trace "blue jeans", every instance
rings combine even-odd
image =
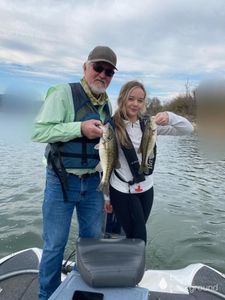
[[[72,215],[75,207],[76,207],[77,216],[79,227],[79,237],[85,237],[100,238],[102,229],[103,207],[103,194],[97,190],[100,180],[98,173],[89,177],[83,178],[70,174],[67,175],[68,184],[67,189],[68,202],[64,201],[61,185],[58,178],[54,172],[47,168],[45,195],[43,205],[43,236],[44,244],[42,257],[39,270],[39,280],[40,288],[39,299],[43,300],[47,300],[60,284],[61,282],[61,269],[64,251],[68,238],[71,222]]]

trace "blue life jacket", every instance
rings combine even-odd
[[[61,142],[49,143],[46,148],[45,152],[45,156],[47,159],[48,166],[53,169],[59,180],[61,184],[64,201],[68,200],[66,188],[67,188],[67,174],[66,169],[73,168],[78,169],[95,168],[99,161],[100,161],[98,151],[94,147],[99,141],[99,139],[89,139],[84,136],[82,137],[76,138],[67,142]],[[72,94],[75,116],[74,121],[83,121],[87,120],[94,119],[100,120],[100,116],[97,107],[93,105],[83,89],[80,83],[70,83]],[[110,113],[108,103],[106,102],[102,110],[105,112],[105,117],[104,124],[111,120]]]
[[[95,145],[99,143],[99,138],[93,139],[89,139],[84,136],[82,137],[76,138],[67,142],[59,142],[48,144],[46,151],[46,156],[49,163],[51,164],[52,159],[48,156],[52,156],[61,160],[57,162],[55,158],[57,164],[57,168],[60,170],[64,168],[67,169],[90,169],[95,168],[99,161],[99,151],[95,149]],[[75,115],[74,122],[80,122],[92,119],[100,120],[100,116],[98,111],[98,107],[94,106],[89,99],[80,83],[71,83],[70,85],[72,93],[74,109]],[[104,123],[107,123],[110,119],[110,113],[107,101],[104,105],[103,110],[105,114],[105,118]]]

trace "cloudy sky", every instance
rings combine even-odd
[[[195,86],[205,77],[219,75],[224,76],[225,70],[225,0],[141,0],[63,0],[0,0],[0,94],[18,86],[36,90],[43,96],[46,92],[48,87],[62,82],[72,82],[80,79],[82,75],[82,65],[91,49],[98,45],[108,45],[117,53],[119,71],[115,76],[108,91],[114,101],[122,84],[131,79],[139,79],[144,83],[150,96],[158,96],[162,101],[169,100],[176,95],[185,91],[185,83],[188,79],[191,88]]]

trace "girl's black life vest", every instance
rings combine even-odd
[[[45,153],[45,157],[47,158],[47,162],[48,166],[54,170],[58,177],[61,183],[65,201],[67,199],[66,192],[66,178],[67,176],[66,169],[94,169],[99,162],[99,151],[95,149],[95,145],[99,143],[99,138],[93,139],[89,139],[84,136],[82,137],[76,138],[67,142],[61,142],[49,143],[46,148]],[[75,115],[74,122],[80,122],[92,119],[100,120],[100,116],[98,111],[98,107],[94,106],[91,102],[80,83],[70,83],[72,93],[73,103]],[[104,105],[103,109],[105,116],[104,124],[108,122],[111,118],[108,104],[107,101]]]
[[[145,175],[150,175],[153,173],[156,159],[157,150],[157,146],[155,144],[153,151],[154,155],[153,158],[149,158],[148,163],[149,167],[148,169],[148,173],[145,174],[141,173],[140,175],[139,170],[140,166],[137,155],[131,140],[127,132],[126,132],[128,140],[130,145],[129,148],[122,146],[121,147],[122,150],[128,163],[129,167],[133,177],[133,179],[129,181],[127,181],[119,175],[115,168],[114,172],[115,174],[121,181],[128,183],[128,185],[132,185],[136,183],[139,183],[145,180]],[[139,120],[140,122],[140,126],[143,133],[144,131],[147,119],[143,118]]]

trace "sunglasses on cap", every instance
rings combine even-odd
[[[106,76],[111,77],[113,76],[115,72],[114,71],[112,68],[106,68],[101,65],[102,64],[97,63],[93,63],[92,65],[95,72],[99,73],[99,74],[103,72],[103,70]]]

